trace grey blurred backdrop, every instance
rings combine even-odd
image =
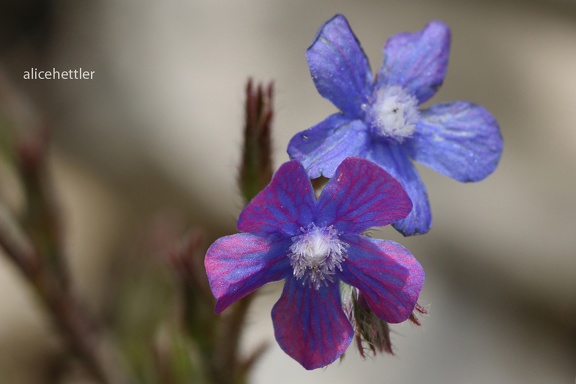
[[[55,1],[3,1],[1,32],[1,62],[12,81],[27,93],[55,130],[53,166],[65,218],[74,277],[89,306],[97,306],[106,283],[106,267],[141,227],[159,212],[177,212],[192,225],[207,228],[212,237],[233,232],[241,204],[235,184],[241,137],[243,86],[250,75],[258,81],[274,80],[277,91],[274,142],[276,167],[288,159],[284,149],[292,135],[319,122],[336,109],[317,94],[308,72],[304,53],[321,24],[336,13],[344,12],[376,71],[380,67],[382,46],[392,33],[419,30],[430,19],[442,19],[452,27],[452,49],[446,82],[431,102],[465,99],[487,106],[500,123],[506,147],[498,170],[483,182],[464,185],[420,167],[429,192],[434,218],[433,229],[427,236],[404,238],[387,228],[377,234],[405,244],[423,264],[428,275],[420,302],[430,310],[420,329],[407,324],[392,327],[396,356],[381,356],[362,361],[352,348],[344,359],[323,370],[307,372],[282,352],[275,342],[255,370],[254,383],[574,383],[576,376],[576,5],[573,1],[449,0],[362,0],[352,1],[208,0]],[[37,383],[39,369],[59,344],[12,266],[0,259],[0,372],[7,383]],[[246,349],[273,338],[270,311],[282,285],[266,286],[249,318],[245,342]],[[23,81],[22,74],[31,67],[69,69],[82,68],[95,71],[94,80],[58,81]],[[9,199],[19,199],[9,186],[9,172],[0,168],[3,194]]]

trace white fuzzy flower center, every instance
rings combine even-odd
[[[331,226],[327,227],[318,227],[312,223],[306,228],[301,228],[302,234],[292,237],[292,243],[289,256],[294,276],[298,279],[302,279],[303,285],[307,283],[317,289],[333,281],[332,277],[338,270],[342,271],[341,263],[346,259],[345,249],[348,245],[340,240],[338,236],[338,231]]]
[[[374,101],[371,106],[367,107],[367,118],[369,124],[376,134],[402,142],[405,138],[411,138],[419,118],[418,105],[418,100],[404,89],[399,86],[391,86],[380,90],[376,93]]]

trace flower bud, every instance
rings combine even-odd
[[[245,113],[244,139],[241,163],[238,180],[241,192],[246,202],[248,202],[271,181],[272,173],[271,128],[273,113],[272,101],[273,99],[273,83],[269,83],[265,89],[260,83],[254,90],[252,79],[248,79],[246,90]]]

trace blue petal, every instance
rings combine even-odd
[[[406,236],[410,235],[423,234],[430,230],[432,223],[430,208],[426,189],[416,169],[410,160],[402,145],[390,142],[374,142],[368,158],[381,166],[400,182],[405,189],[412,201],[413,207],[409,215],[404,219],[397,221],[393,225],[396,229]]]
[[[253,198],[240,215],[237,226],[239,231],[252,233],[263,236],[272,235],[280,233],[291,236],[300,233],[300,227],[306,227],[312,220],[316,202],[311,184],[302,165],[296,161],[290,161],[282,165],[274,175],[269,185]]]
[[[333,362],[344,353],[351,341],[354,333],[351,324],[342,309],[338,283],[332,283],[328,287],[322,286],[319,290],[305,285],[293,278],[288,278],[281,297],[272,310],[272,317],[276,339],[283,350],[308,370],[323,367]]]
[[[351,30],[345,16],[337,15],[324,24],[319,31],[313,43],[308,49],[306,54],[310,71],[318,92],[346,114],[352,117],[358,117],[362,114],[361,105],[365,103],[372,91],[373,77],[368,61],[359,43]]]
[[[310,178],[316,178],[321,176],[332,177],[337,167],[346,157],[357,156],[363,157],[366,153],[369,140],[368,130],[361,120],[350,120],[340,113],[335,113],[315,126],[297,134],[290,141],[287,151],[291,159],[300,161],[306,169]]]
[[[289,238],[277,239],[273,242],[251,234],[242,233],[220,238],[209,247],[205,259],[205,266],[210,286],[217,301],[215,311],[219,313],[235,302],[268,282],[279,280],[290,274],[292,270],[287,255],[291,242]]]
[[[442,83],[446,73],[451,40],[449,27],[440,21],[432,21],[421,31],[414,33],[402,33],[392,36],[388,41],[383,50],[384,58],[383,64],[378,74],[377,83],[377,88],[396,85],[401,86],[423,103],[433,96]]]
[[[381,167],[367,160],[355,157],[346,159],[341,163],[321,194],[317,206],[317,224],[324,226],[332,225],[341,232],[358,234],[372,227],[387,225],[406,217],[412,209],[412,202],[401,184]]]
[[[434,105],[429,109],[422,111],[420,121],[417,126],[413,139],[409,144],[410,153],[413,159],[443,174],[462,182],[482,180],[494,171],[498,164],[503,148],[503,142],[496,120],[484,107],[467,102],[460,101]]]
[[[340,238],[349,244],[348,257],[342,265],[343,269],[341,277],[343,281],[359,289],[364,296],[371,310],[381,319],[390,323],[397,323],[408,319],[415,307],[424,282],[424,270],[411,253],[401,245],[392,241],[367,238],[360,236],[349,236],[345,235]]]

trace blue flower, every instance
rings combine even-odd
[[[274,176],[270,184],[253,199],[240,214],[237,227],[240,233],[218,239],[207,251],[205,265],[211,289],[217,300],[216,312],[221,312],[230,305],[268,282],[285,279],[284,291],[271,312],[276,339],[283,350],[308,369],[323,367],[333,362],[346,350],[354,334],[353,328],[342,307],[340,282],[356,287],[363,295],[370,309],[381,319],[390,323],[397,323],[408,319],[414,310],[424,279],[424,270],[408,250],[395,242],[365,237],[360,234],[372,227],[387,225],[404,217],[411,211],[412,203],[400,184],[379,166],[361,158],[348,158],[341,163],[317,200],[305,170],[299,162],[293,161],[283,164]]]
[[[437,104],[421,111],[417,107],[431,98],[442,83],[446,73],[450,41],[450,28],[440,21],[432,21],[421,31],[414,33],[401,33],[391,37],[384,47],[384,61],[375,78],[372,74],[367,58],[344,16],[338,14],[322,27],[307,53],[307,59],[313,80],[319,93],[341,110],[315,126],[294,136],[287,147],[290,158],[302,162],[311,178],[322,176],[332,178],[340,161],[350,156],[366,158],[380,165],[401,182],[414,204],[412,212],[404,219],[392,224],[405,235],[425,233],[431,228],[431,214],[426,190],[411,160],[415,160],[443,174],[462,182],[479,181],[494,171],[500,159],[503,143],[496,120],[485,108],[465,101]]]

